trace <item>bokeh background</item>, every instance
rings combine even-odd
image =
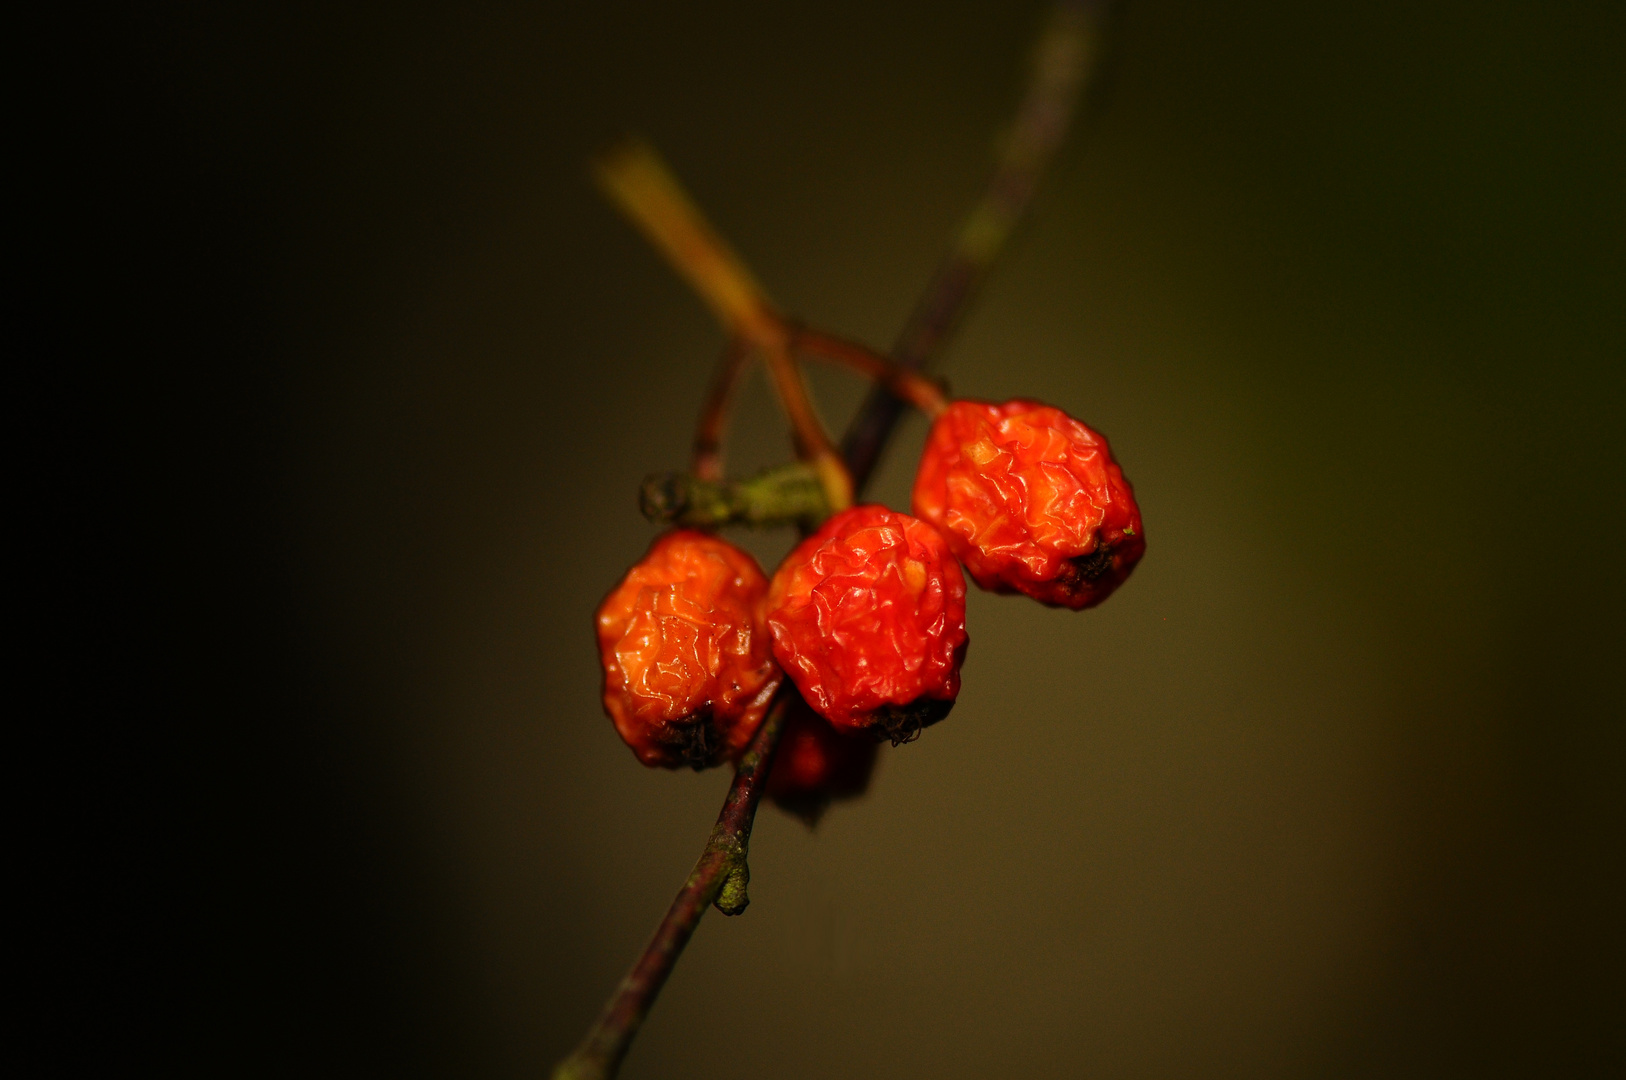
[[[738,920],[708,915],[626,1063],[626,1077],[1603,1076],[1622,1067],[1623,527],[1623,19],[1616,5],[1134,3],[1115,20],[1101,92],[941,369],[960,394],[1048,399],[1108,433],[1145,509],[1150,553],[1110,604],[1082,615],[973,594],[965,690],[951,719],[883,757],[871,795],[830,813],[817,830],[765,808],[753,841],[752,909]],[[217,1075],[535,1076],[574,1045],[697,857],[728,777],[642,770],[602,718],[590,621],[596,602],[654,535],[634,506],[643,473],[679,466],[720,335],[705,310],[590,187],[586,157],[628,129],[651,138],[789,311],[880,346],[892,339],[985,176],[1045,10],[1043,3],[196,5],[149,11],[120,24],[135,91],[107,102],[144,193],[106,207],[146,240],[106,267],[155,286],[132,325],[164,346],[142,380],[168,402],[152,474],[173,565],[155,589],[185,619],[167,667],[184,865],[161,901],[203,952],[175,964],[187,988],[157,1002],[162,1060]],[[785,457],[784,428],[760,380],[743,399],[730,460],[748,470]],[[902,509],[924,426],[902,427],[873,492]],[[838,428],[860,399],[856,382],[820,371],[816,398]],[[789,536],[743,538],[771,566]]]

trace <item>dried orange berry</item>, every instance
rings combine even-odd
[[[763,619],[768,582],[752,557],[714,536],[681,529],[660,536],[598,607],[597,632],[604,675],[603,703],[620,736],[647,766],[702,768],[739,756],[751,741],[782,678]]]
[[[940,528],[953,551],[980,587],[999,592],[1020,592],[1049,605],[1080,609],[1100,603],[1125,580],[1146,549],[1141,517],[1132,492],[1104,437],[1061,410],[1032,401],[1015,400],[1000,404],[961,400],[953,402],[933,423],[913,488],[913,512]]]
[[[790,554],[774,575],[768,605],[768,621],[777,658],[812,709],[842,731],[863,731],[905,742],[948,713],[960,689],[960,668],[967,645],[964,577],[939,532],[921,520],[875,505],[861,505],[835,515]]]

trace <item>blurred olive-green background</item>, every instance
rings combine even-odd
[[[1109,604],[1079,615],[975,593],[964,692],[952,717],[912,746],[885,750],[870,797],[832,811],[816,832],[765,808],[754,836],[750,912],[705,919],[626,1063],[633,1078],[1602,1076],[1622,1067],[1623,371],[1622,16],[1615,5],[1140,3],[1114,22],[1100,93],[940,369],[962,395],[1050,400],[1108,433],[1146,514],[1149,554]],[[801,317],[881,346],[890,342],[988,172],[994,138],[1014,107],[1043,3],[194,6],[131,25],[154,116],[136,160],[167,186],[152,232],[167,236],[173,377],[197,407],[176,431],[200,559],[176,586],[206,618],[192,629],[196,677],[223,717],[196,755],[208,828],[187,915],[208,930],[197,1001],[165,1020],[215,1074],[534,1077],[572,1046],[639,949],[699,852],[728,777],[641,769],[601,715],[590,617],[598,600],[654,535],[634,506],[643,473],[680,466],[720,334],[706,311],[590,186],[587,155],[629,129],[653,140],[780,302]],[[782,423],[759,380],[743,398],[730,463],[752,469],[786,456]],[[873,494],[903,509],[924,426],[901,427]],[[861,388],[819,371],[814,391],[832,425],[845,425]],[[788,536],[744,538],[770,566]]]

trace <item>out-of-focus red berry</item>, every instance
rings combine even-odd
[[[782,678],[763,619],[768,582],[751,556],[714,536],[681,529],[660,536],[598,607],[597,632],[604,675],[603,702],[620,736],[647,766],[703,768],[740,755],[753,737]]]
[[[964,609],[965,582],[941,535],[924,521],[874,505],[862,505],[835,515],[786,558],[772,579],[767,615],[776,656],[813,710],[843,731],[864,731],[904,742],[947,714],[960,688],[959,670],[967,644]]]
[[[876,740],[864,734],[843,734],[814,712],[798,697],[793,696],[763,793],[782,809],[803,819],[808,825],[814,825],[832,801],[857,797],[867,790],[879,750]]]
[[[997,404],[964,400],[953,402],[933,423],[913,489],[913,512],[942,530],[951,548],[980,587],[994,591],[1023,593],[1049,605],[1080,609],[1100,603],[1125,580],[1145,550],[1144,532],[1132,490],[1112,456],[1106,438],[1058,409],[1023,399]]]

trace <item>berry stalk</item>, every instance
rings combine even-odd
[[[930,419],[934,419],[947,409],[948,403],[943,388],[938,382],[914,370],[900,366],[885,356],[859,343],[811,327],[797,327],[792,338],[793,348],[813,356],[843,364],[871,378],[893,396],[917,408]]]
[[[741,259],[717,233],[652,146],[630,138],[607,151],[595,163],[595,174],[605,192],[710,306],[728,333],[742,338],[762,355],[793,430],[798,453],[814,467],[833,511],[851,506],[854,488],[846,465],[815,411],[804,379],[790,351],[788,326]],[[719,415],[726,405],[729,382],[718,407]]]
[[[749,343],[734,335],[726,345],[713,376],[697,425],[693,447],[692,475],[701,481],[721,482],[724,478],[722,439],[734,393],[750,356]]]

